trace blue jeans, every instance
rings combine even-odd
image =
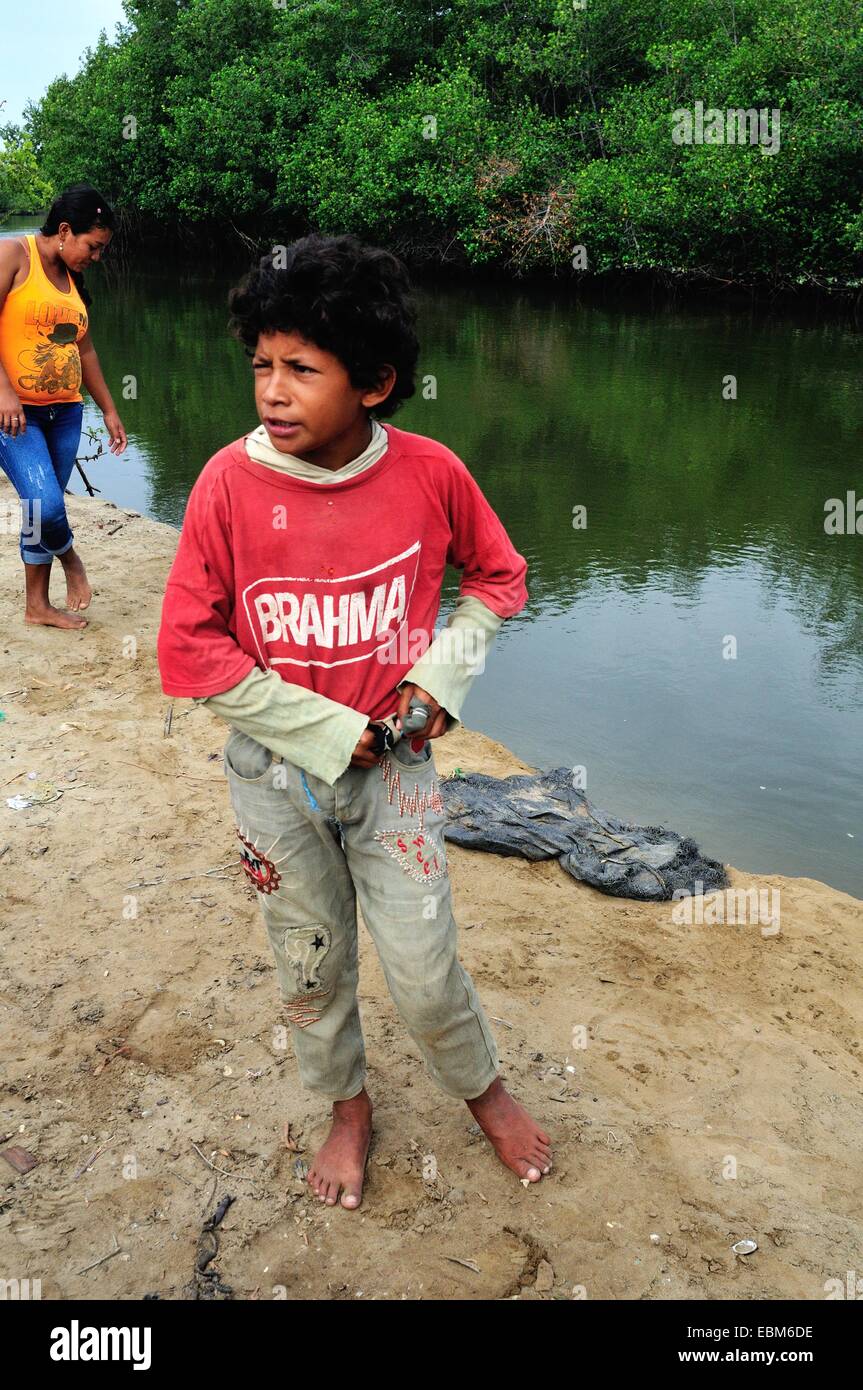
[[[83,402],[67,402],[54,405],[24,405],[27,431],[14,437],[0,431],[0,464],[25,505],[19,552],[25,564],[48,564],[73,546],[73,536],[66,513],[64,493],[73,469],[81,435]]]

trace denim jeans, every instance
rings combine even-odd
[[[390,993],[435,1082],[450,1097],[474,1100],[494,1082],[499,1061],[495,1042],[471,980],[459,962],[443,834],[446,817],[429,739],[418,753],[405,738],[372,769],[349,766],[332,786],[280,758],[249,736],[234,729],[225,746],[224,758],[245,876],[256,889],[275,961],[284,1015],[290,1026],[302,1084],[332,1101],[357,1096],[365,1081],[365,1050],[357,1003],[357,903],[380,958]]]
[[[73,469],[81,435],[83,402],[65,402],[54,405],[24,405],[27,431],[14,437],[0,431],[0,464],[24,504],[20,546],[21,556],[25,564],[47,564],[71,548],[73,539],[66,512],[64,493]]]

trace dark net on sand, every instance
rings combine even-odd
[[[520,774],[501,779],[478,773],[462,774],[440,780],[448,821],[445,838],[463,847],[534,860],[557,858],[568,874],[611,895],[644,900],[668,900],[679,889],[696,895],[728,886],[725,866],[704,856],[694,841],[662,827],[629,825],[593,807],[582,791],[574,787],[571,769],[559,768],[535,774]]]

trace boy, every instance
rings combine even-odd
[[[164,603],[158,648],[164,693],[199,700],[232,726],[224,757],[244,870],[258,892],[303,1084],[332,1101],[332,1129],[308,1173],[312,1190],[326,1205],[359,1206],[371,1132],[371,1103],[365,1089],[365,1053],[357,1006],[357,900],[378,951],[392,996],[437,1085],[466,1103],[505,1165],[530,1182],[550,1171],[550,1139],[501,1085],[495,1044],[471,980],[458,962],[443,835],[445,815],[430,742],[453,726],[478,663],[459,658],[458,644],[484,646],[504,620],[524,608],[526,565],[461,460],[435,441],[377,423],[413,393],[418,346],[406,272],[395,256],[350,237],[307,237],[287,248],[282,268],[267,256],[231,294],[232,328],[252,357],[259,428],[211,457],[191,492]],[[463,571],[457,611],[430,646],[447,561]],[[413,697],[430,710],[422,728],[397,738]]]

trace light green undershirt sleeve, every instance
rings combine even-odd
[[[305,688],[286,682],[274,671],[264,671],[256,667],[230,690],[195,701],[235,728],[332,786],[347,768],[355,748],[368,723],[366,715]],[[399,684],[412,683],[429,692],[448,713],[447,732],[461,722],[460,711],[477,674],[483,670],[488,651],[503,620],[473,595],[459,596],[445,626]]]
[[[274,671],[264,671],[256,666],[244,679],[227,691],[195,701],[235,728],[250,736],[277,754],[331,785],[347,768],[357,743],[369,723],[366,715],[317,693],[285,681]]]
[[[486,658],[503,620],[474,595],[458,595],[454,612],[450,615],[444,628],[433,640],[425,653],[410,669],[399,685],[399,690],[407,682],[414,683],[429,693],[448,714],[447,732],[461,722],[460,712],[474,679],[484,668]]]

